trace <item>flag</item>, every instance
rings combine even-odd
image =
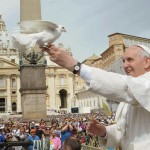
[[[107,115],[111,115],[112,113],[107,103],[103,101],[102,104],[102,108],[106,111]]]

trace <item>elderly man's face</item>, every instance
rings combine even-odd
[[[123,66],[126,73],[128,75],[135,77],[139,76],[145,73],[147,68],[149,67],[148,59],[150,58],[146,58],[140,53],[141,49],[141,48],[136,46],[132,46],[128,48],[125,52],[123,58]]]

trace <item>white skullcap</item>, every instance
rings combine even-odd
[[[144,45],[136,45],[134,46],[139,46],[140,47],[149,54],[150,54],[150,48],[149,48]]]

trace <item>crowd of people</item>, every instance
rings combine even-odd
[[[51,149],[55,150],[59,150],[63,147],[63,143],[65,143],[65,140],[71,137],[74,139],[72,140],[76,139],[81,142],[79,143],[82,144],[88,144],[92,138],[91,134],[86,132],[86,130],[88,123],[91,118],[95,118],[96,119],[105,125],[113,124],[114,122],[114,115],[107,116],[105,113],[102,112],[100,113],[76,114],[67,114],[53,115],[47,116],[47,120],[45,120],[41,119],[40,122],[34,121],[22,122],[22,118],[10,118],[6,123],[1,117],[0,136],[0,143],[15,141],[32,141],[32,142],[41,140],[45,138],[49,138],[50,144]],[[36,144],[32,144],[25,147],[21,146],[14,146],[10,147],[16,150],[20,150],[25,149],[32,150],[34,145],[34,150],[35,148],[36,150],[37,146]],[[96,143],[92,146],[98,146]]]

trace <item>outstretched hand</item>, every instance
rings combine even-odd
[[[91,119],[87,127],[87,132],[91,133],[95,135],[105,137],[106,133],[106,127],[98,121],[95,119]]]
[[[46,51],[50,56],[50,60],[63,67],[71,71],[73,71],[74,66],[77,64],[77,60],[76,60],[66,51],[62,48],[59,48],[54,45],[55,44],[51,44],[47,47],[41,47],[43,51]]]

